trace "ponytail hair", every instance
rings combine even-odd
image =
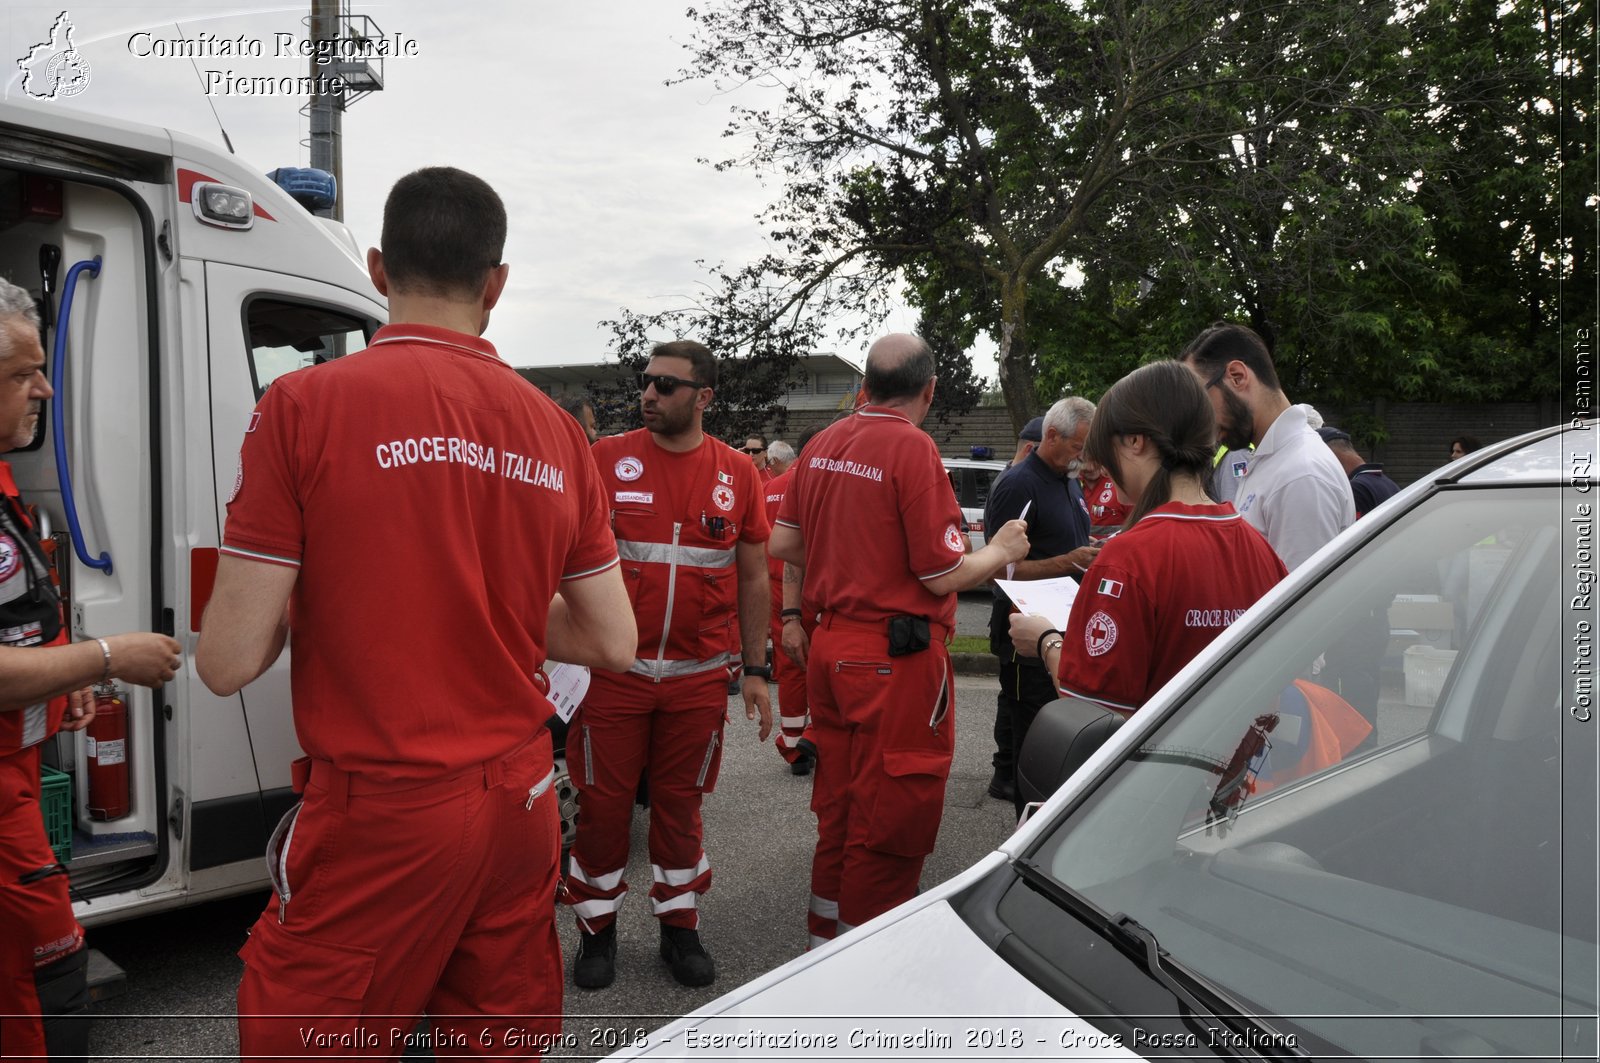
[[[1128,528],[1154,509],[1171,501],[1174,475],[1193,475],[1204,485],[1211,471],[1216,437],[1215,415],[1209,397],[1193,373],[1180,362],[1168,360],[1147,364],[1119,380],[1101,397],[1083,450],[1090,459],[1103,466],[1116,484],[1125,482],[1114,442],[1119,436],[1140,435],[1146,437],[1159,455],[1160,464],[1122,527]]]

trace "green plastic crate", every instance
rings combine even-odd
[[[73,827],[72,782],[70,775],[46,766],[41,766],[41,806],[48,839],[58,861],[65,863],[71,860]]]

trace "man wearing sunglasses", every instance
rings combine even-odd
[[[765,649],[769,598],[765,544],[769,533],[759,475],[752,461],[701,430],[717,381],[717,363],[708,348],[689,340],[658,344],[639,380],[643,429],[601,439],[593,449],[608,498],[626,584],[640,631],[636,659],[626,675],[596,674],[569,731],[567,745],[570,773],[581,793],[581,808],[567,889],[582,936],[573,979],[580,988],[602,988],[615,978],[616,917],[629,887],[624,880],[632,810],[641,775],[650,785],[651,910],[660,922],[660,953],[681,985],[704,986],[715,980],[715,965],[699,940],[698,896],[710,888],[713,874],[702,844],[701,800],[714,786],[720,764],[729,679],[743,666],[742,694],[748,719],[759,719],[759,738],[765,742],[772,726]]]

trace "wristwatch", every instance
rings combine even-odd
[[[743,671],[745,675],[770,680],[772,677],[772,670],[770,666],[763,664],[747,664],[743,664]]]

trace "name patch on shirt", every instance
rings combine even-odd
[[[418,437],[378,444],[375,457],[379,467],[388,470],[416,464],[439,463],[465,464],[483,472],[565,493],[564,471],[537,459],[507,450],[496,451],[495,447],[477,441],[453,437]]]
[[[876,482],[882,482],[883,474],[880,467],[861,464],[853,461],[817,457],[810,460],[809,468],[831,472],[844,473],[872,480]]]
[[[1246,611],[1242,609],[1223,610],[1219,609],[1195,609],[1186,611],[1185,626],[1191,628],[1227,628]]]
[[[619,491],[615,493],[615,501],[619,502],[649,504],[653,503],[653,492],[627,491]]]

